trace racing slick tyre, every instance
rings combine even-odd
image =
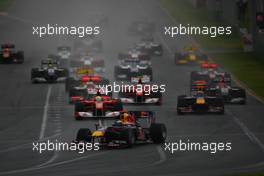
[[[132,148],[135,143],[136,139],[135,134],[132,129],[128,128],[129,129],[125,129],[123,132],[123,134],[122,137],[123,135],[125,142],[126,140],[127,147]]]
[[[68,92],[73,86],[74,88],[74,79],[70,77],[67,77],[65,81],[65,91]]]
[[[145,75],[149,76],[150,81],[153,81],[153,73],[152,68],[148,67],[150,68],[145,69],[147,70],[142,71],[142,74]]]
[[[162,104],[162,97],[160,97],[158,102],[156,104],[157,106],[161,106]]]
[[[76,140],[76,141],[80,142],[79,141],[91,142],[92,140],[92,134],[89,128],[82,128],[80,129],[79,129],[77,133]]]
[[[115,80],[120,81],[121,79],[117,76],[121,74],[122,74],[122,69],[119,68],[121,67],[115,66],[114,69],[114,74]]]
[[[70,98],[76,96],[81,97],[87,97],[87,92],[84,90],[77,90],[73,88],[72,87],[69,91],[69,103],[72,104],[79,102],[80,100],[71,101],[73,100]]]
[[[154,50],[154,54],[156,50],[157,52],[158,50],[158,54],[155,55],[162,56],[163,54],[163,49],[162,45],[159,45],[153,48]]]
[[[66,68],[64,68],[63,73],[63,77],[64,77],[68,78],[69,76],[69,70]]]
[[[38,73],[38,69],[36,68],[32,68],[31,71],[31,82],[34,84],[38,83],[38,81],[34,79],[37,77]]]
[[[157,103],[154,105],[161,106],[162,104],[162,92],[161,94],[160,90],[157,92],[153,92],[153,98],[158,98],[159,99]]]
[[[75,105],[75,114],[78,112],[85,112],[86,110],[86,108],[84,104],[80,102],[76,102]],[[82,117],[78,116],[75,116],[75,119],[78,120],[82,120]]]
[[[224,115],[225,111],[224,106],[223,109],[217,114]]]
[[[113,110],[118,111],[123,111],[123,102],[122,104],[121,100],[118,99],[116,105],[115,104],[115,109]]]
[[[184,114],[181,110],[181,109],[177,107],[177,114],[180,115],[184,115]]]
[[[24,63],[24,52],[22,51],[18,51],[17,54],[17,63],[20,64]]]
[[[224,104],[224,100],[220,97],[216,98],[216,99],[212,101],[212,105],[217,107],[221,107],[222,108],[217,114],[223,115],[225,112]]]
[[[242,100],[240,100],[237,104],[243,105],[246,104],[246,93],[245,89],[244,89],[237,87],[233,87],[231,92],[230,94],[231,98],[242,98]]]
[[[181,96],[179,96],[177,102],[177,114],[180,115],[184,115],[184,111],[183,113],[180,108],[182,107],[186,107],[186,102],[184,98],[186,96],[183,95]]]
[[[167,135],[167,130],[165,125],[160,123],[153,123],[152,125],[151,123],[150,130],[150,136],[153,142],[157,144],[160,144],[165,142]]]

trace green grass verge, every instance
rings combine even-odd
[[[264,97],[264,75],[264,61],[262,61],[255,56],[254,53],[229,53],[227,54],[213,54],[212,56],[215,61],[231,72],[241,81],[245,84],[251,89],[259,96]]]
[[[213,54],[210,55],[214,60],[225,68],[233,74],[242,82],[255,92],[259,96],[264,97],[264,63],[263,59],[258,58],[254,53],[247,53],[239,52],[237,53]],[[201,25],[218,25],[208,17],[212,16],[208,10],[201,8],[194,8],[188,1],[176,0],[160,0],[162,6],[166,8],[171,15],[175,18],[177,22],[184,24]],[[240,38],[235,34],[231,36],[223,36],[215,38],[205,37],[195,37],[196,39],[202,47],[209,50],[218,49],[241,49],[242,45]]]
[[[232,175],[233,176],[264,176],[264,173],[257,173],[253,174],[240,174]],[[231,176],[231,175],[230,175],[230,176]]]
[[[11,4],[12,2],[12,0],[0,0],[0,11],[6,10]]]
[[[188,1],[178,0],[160,0],[162,6],[166,8],[171,15],[176,19],[176,21],[182,24],[190,24],[194,26],[219,26],[219,22],[213,19],[214,14],[204,8],[194,8]],[[197,40],[204,48],[209,49],[220,49],[218,48],[227,49],[241,49],[242,45],[241,40],[237,32],[233,31],[232,35],[228,36],[219,36],[215,38],[211,38],[210,36],[194,36]]]

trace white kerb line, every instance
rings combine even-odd
[[[39,138],[39,140],[43,139],[45,134],[46,125],[47,121],[47,117],[49,105],[49,101],[51,93],[51,91],[52,87],[50,86],[49,85],[48,90],[46,95],[46,99],[45,104],[43,110],[42,122],[41,127]]]

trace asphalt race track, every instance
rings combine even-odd
[[[189,73],[198,68],[186,66],[175,66],[173,60],[173,53],[182,46],[191,42],[190,38],[179,37],[173,39],[163,36],[163,26],[167,24],[173,24],[172,20],[160,6],[157,0],[78,0],[25,0],[14,2],[7,16],[0,16],[0,43],[7,42],[15,43],[17,48],[25,50],[25,63],[21,65],[0,65],[0,167],[0,175],[25,175],[29,176],[38,175],[76,176],[87,175],[197,175],[220,175],[241,172],[264,171],[264,106],[254,98],[249,96],[247,105],[227,105],[225,115],[192,115],[178,116],[176,110],[177,96],[186,93],[189,88]],[[86,152],[82,155],[75,152],[45,152],[41,154],[32,151],[32,141],[54,139],[71,142],[74,138],[79,127],[93,127],[96,122],[88,121],[76,121],[73,117],[73,106],[68,105],[67,95],[62,84],[40,84],[32,85],[30,81],[30,69],[39,65],[41,59],[45,57],[50,53],[56,52],[56,47],[61,43],[71,44],[70,40],[60,37],[49,37],[41,39],[32,35],[32,25],[61,24],[86,24],[86,15],[97,12],[105,14],[109,17],[109,26],[104,29],[102,37],[104,44],[104,55],[106,59],[106,67],[107,77],[113,80],[113,69],[116,62],[117,53],[125,50],[140,38],[127,35],[127,27],[134,18],[145,17],[154,20],[160,30],[155,35],[155,39],[163,44],[166,53],[161,57],[152,58],[155,83],[166,84],[166,93],[164,97],[164,103],[161,107],[151,106],[130,107],[136,109],[152,110],[156,112],[157,120],[167,125],[168,135],[167,141],[173,142],[179,140],[222,142],[232,142],[232,150],[228,152],[219,152],[212,154],[205,152],[177,152],[173,154],[164,151],[162,146],[152,144],[148,145],[140,145],[130,149],[107,150]]]

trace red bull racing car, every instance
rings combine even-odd
[[[178,96],[177,111],[178,114],[181,115],[188,113],[202,114],[206,113],[223,114],[224,114],[225,109],[224,108],[224,102],[222,98],[217,96],[210,96],[206,95],[203,91],[198,91],[194,93],[190,96],[184,95]]]
[[[118,120],[110,126],[104,126],[103,124],[97,125],[95,130],[93,131],[87,128],[83,128],[79,129],[78,134],[77,132],[76,142],[80,142],[99,143],[100,148],[109,147],[132,147],[136,144],[143,143],[154,143],[161,144],[165,142],[167,136],[167,132],[165,124],[160,123],[156,123],[155,120],[154,113],[150,111],[128,111],[130,112],[125,112],[120,115]]]

